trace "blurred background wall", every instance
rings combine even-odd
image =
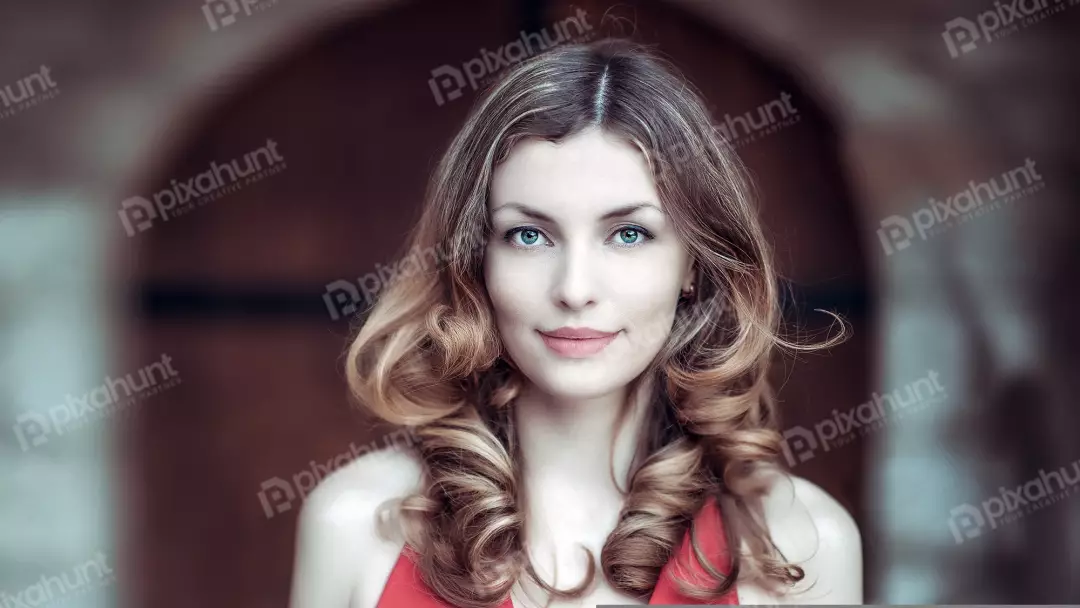
[[[868,603],[1064,603],[1080,599],[1080,474],[1076,393],[1076,178],[1074,33],[1080,10],[1067,0],[1006,10],[984,2],[864,4],[854,2],[690,1],[341,1],[205,1],[73,6],[50,2],[0,9],[0,127],[0,489],[0,590],[6,597],[87,606],[283,606],[287,599],[297,512],[311,484],[357,455],[389,443],[386,429],[372,428],[348,403],[340,369],[345,339],[388,269],[404,256],[403,235],[416,218],[427,176],[482,86],[528,41],[567,43],[620,34],[653,44],[686,72],[756,178],[764,222],[786,282],[788,318],[810,331],[825,330],[824,307],[850,320],[854,338],[826,354],[776,362],[788,458],[794,472],[821,484],[853,512],[863,532]],[[186,209],[168,217],[148,213],[154,200]]]

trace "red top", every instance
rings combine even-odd
[[[392,570],[376,608],[452,608],[434,595],[423,582],[412,558],[413,550],[406,546]],[[671,579],[672,573],[677,573],[679,578],[696,583],[712,581],[705,569],[696,559],[690,541],[689,528],[676,554],[666,563],[648,604],[703,604],[707,602],[681,594],[675,582]],[[719,510],[714,499],[710,497],[696,517],[699,545],[709,561],[723,572],[730,572],[730,558]],[[737,589],[733,585],[727,594],[707,605],[738,605]],[[514,608],[512,600],[508,598],[499,608]]]

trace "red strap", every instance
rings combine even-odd
[[[672,576],[677,574],[680,579],[696,584],[716,585],[716,583],[697,559],[691,544],[690,530],[687,529],[681,546],[663,568],[658,582],[648,604],[702,604],[706,602],[682,594]],[[730,572],[730,556],[718,505],[714,498],[709,498],[695,519],[699,545],[710,563],[724,573]],[[738,604],[737,588],[733,585],[730,590],[720,598],[709,602],[710,605],[733,605]]]
[[[407,545],[401,553],[391,572],[390,576],[377,604],[377,608],[449,608],[448,604],[435,596],[424,583],[415,562],[415,551]],[[511,600],[508,598],[499,608],[514,608]]]

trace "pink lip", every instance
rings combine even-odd
[[[564,328],[550,332],[539,332],[545,344],[549,349],[562,356],[574,358],[591,356],[601,351],[617,337],[618,333],[601,332],[587,328]]]
[[[552,331],[542,332],[540,333],[557,338],[580,339],[603,338],[611,336],[619,332],[606,332],[586,327],[576,328],[578,327],[566,327],[564,326]]]

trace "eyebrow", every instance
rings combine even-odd
[[[664,215],[664,211],[652,203],[642,202],[630,204],[615,208],[602,215],[599,219],[601,221],[628,216],[639,210],[647,208],[651,208]],[[537,220],[552,223],[557,223],[553,218],[525,204],[516,202],[509,202],[493,210],[493,214],[501,210],[515,209],[524,215]]]

